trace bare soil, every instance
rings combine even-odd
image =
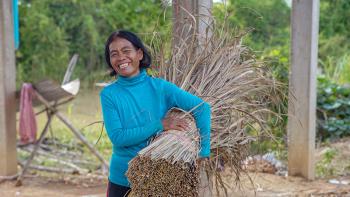
[[[232,188],[228,190],[228,196],[350,196],[350,185],[336,184],[328,183],[329,179],[321,179],[313,181],[308,181],[299,177],[285,177],[263,173],[249,173],[250,179],[245,175],[242,179],[241,187]],[[0,197],[32,197],[51,196],[56,197],[60,196],[75,197],[104,197],[107,185],[107,179],[101,180],[78,177],[73,175],[67,175],[63,177],[53,177],[33,176],[29,178],[25,178],[22,186],[18,187],[15,186],[15,181],[8,181],[0,184]],[[350,176],[337,177],[338,180],[342,180],[350,182]],[[220,194],[215,196],[224,196],[224,192]],[[229,176],[227,180],[231,180]]]
[[[16,181],[10,181],[4,182],[0,184],[0,197],[44,197],[49,196],[56,197],[60,197],[64,196],[71,197],[83,196],[88,197],[99,197],[106,196],[105,194],[107,186],[107,180],[82,179],[82,178],[67,175],[64,178],[60,177],[54,177],[34,176],[29,178],[25,178],[22,183],[22,186],[16,187]]]

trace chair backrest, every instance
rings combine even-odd
[[[34,89],[42,95],[46,100],[50,102],[53,101],[57,101],[64,98],[68,99],[75,96],[79,90],[80,86],[80,82],[79,79],[73,80],[75,81],[70,81],[70,79],[76,64],[79,56],[78,54],[74,54],[71,59],[66,70],[65,75],[64,77],[61,85],[55,81],[50,79],[45,79],[40,81],[33,84]],[[21,90],[17,90],[16,95],[17,111],[19,111],[19,106]],[[33,99],[33,106],[41,105],[41,104],[37,99]]]
[[[70,80],[70,78],[72,74],[76,64],[79,56],[78,54],[74,54],[70,61],[65,74],[64,78],[62,82],[62,86],[63,85],[69,82]]]

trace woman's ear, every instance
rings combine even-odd
[[[143,58],[143,51],[140,49],[137,50],[137,55],[140,62]]]

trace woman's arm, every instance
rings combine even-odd
[[[202,100],[202,99],[181,89],[174,84],[169,82],[165,81],[165,86],[164,90],[167,97],[167,101],[170,107],[178,107],[186,111],[189,111],[196,107],[191,114],[195,117],[196,125],[199,131],[201,138],[201,146],[200,157],[209,157],[210,153],[210,132],[211,120],[210,113],[211,115],[210,109],[210,105]]]
[[[100,95],[101,104],[104,122],[107,133],[112,143],[115,147],[119,147],[135,145],[140,143],[146,140],[154,134],[164,129],[160,120],[150,122],[145,125],[141,127],[137,127],[128,129],[122,128],[118,113],[113,103],[109,97],[102,93]]]

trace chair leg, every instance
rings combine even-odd
[[[25,163],[25,164],[22,170],[17,179],[16,186],[21,186],[22,184],[22,179],[24,175],[29,167],[33,159],[37,152],[37,151],[41,144],[48,131],[48,129],[52,119],[52,114],[48,114],[48,119],[44,128],[40,136],[38,141],[36,143],[32,152],[30,156]]]
[[[64,117],[61,113],[57,111],[55,114],[75,135],[78,139],[84,143],[88,148],[101,162],[105,170],[108,170],[109,168],[109,166],[107,162],[102,156],[89,142],[80,132],[80,131],[75,128],[70,122],[67,118]]]
[[[70,121],[66,118],[54,107],[47,101],[46,101],[44,97],[43,98],[39,92],[36,92],[36,95],[39,100],[49,109],[52,111],[54,111],[56,116],[73,132],[78,139],[82,141],[95,156],[100,160],[103,165],[104,168],[102,169],[109,169],[109,166],[107,162],[97,150],[86,140],[84,136],[80,134],[79,130],[78,130],[74,127],[73,126]]]

